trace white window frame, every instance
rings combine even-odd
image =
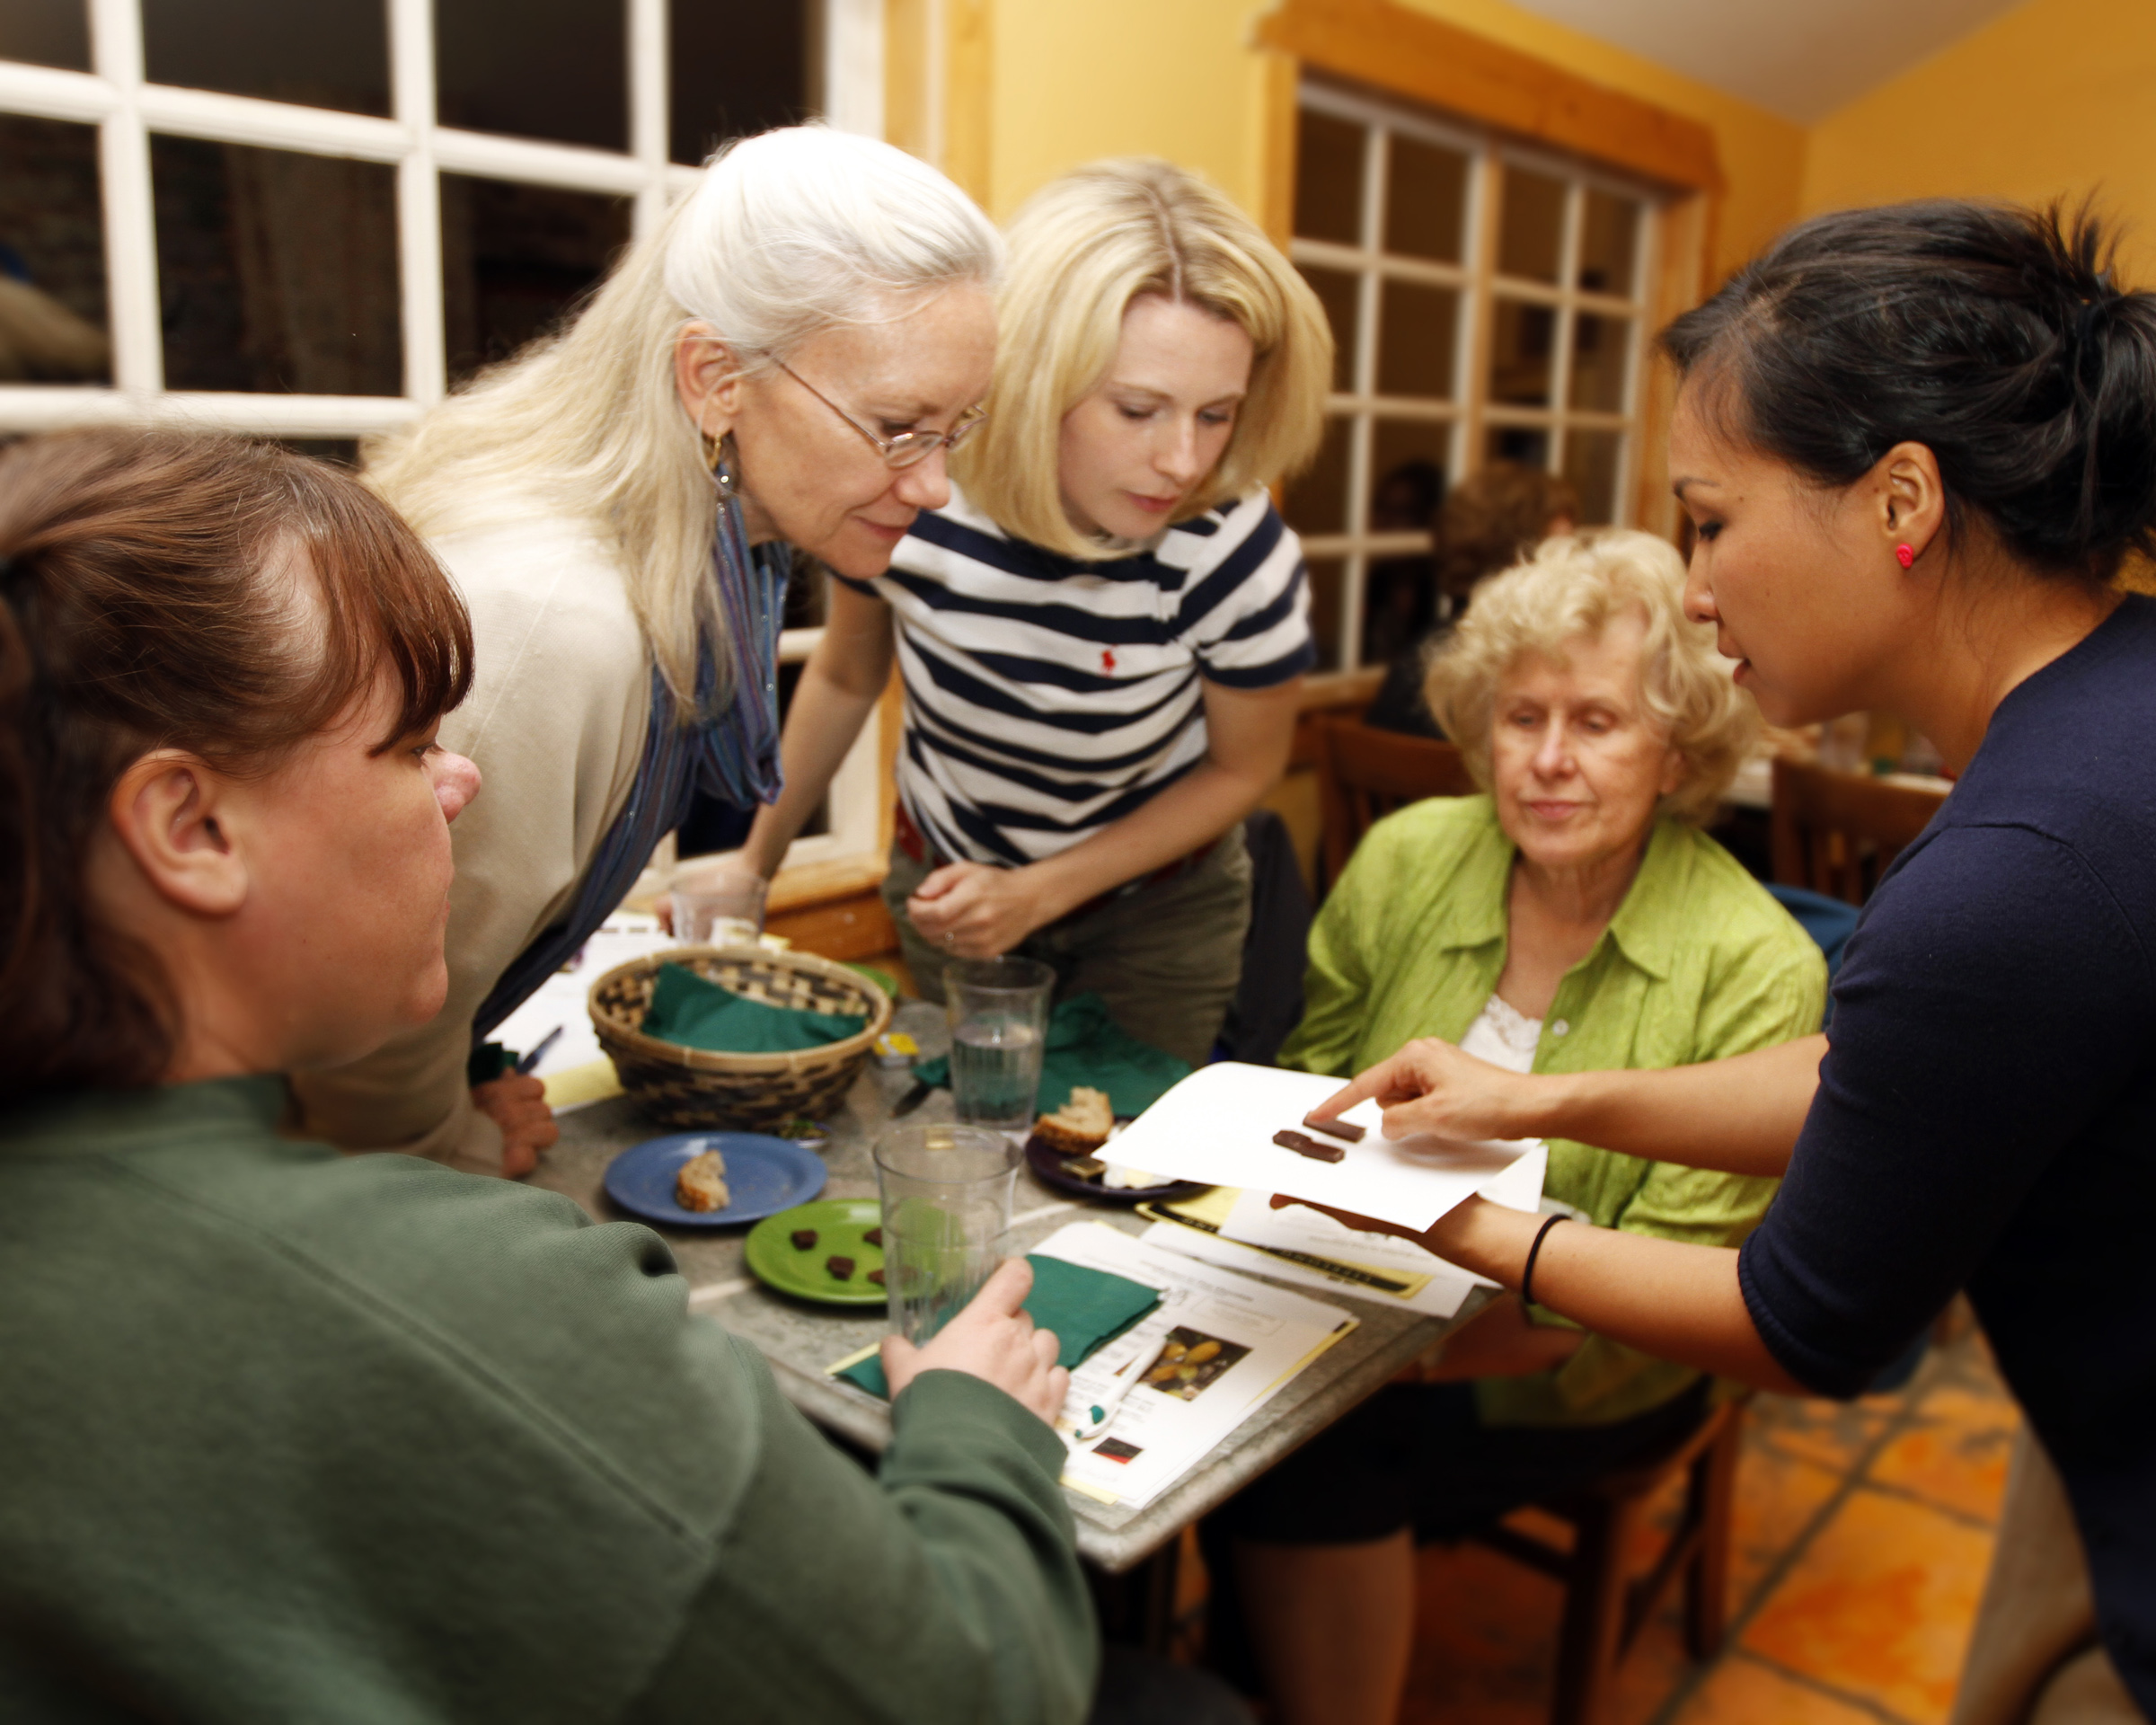
[[[146,82],[138,0],[87,0],[93,69],[89,74],[0,59],[0,112],[98,126],[112,385],[0,385],[0,431],[31,432],[92,423],[174,424],[295,438],[350,438],[406,424],[447,393],[438,175],[446,172],[632,199],[632,234],[649,234],[698,172],[669,161],[667,0],[626,0],[631,148],[623,153],[481,133],[436,124],[433,0],[386,0],[392,111],[387,119]],[[377,163],[395,169],[403,376],[398,397],[175,391],[164,388],[149,144],[153,133]],[[838,128],[880,137],[883,131],[883,0],[819,0],[824,116]],[[795,843],[787,865],[848,861],[878,852],[881,796],[878,723],[871,721],[832,783],[829,832]],[[805,661],[822,632],[787,630],[781,638],[782,662]]]
[[[1630,525],[1641,421],[1646,332],[1659,263],[1659,194],[1651,187],[1565,157],[1522,147],[1484,130],[1306,78],[1298,86],[1298,108],[1365,127],[1357,244],[1294,237],[1292,261],[1357,279],[1356,340],[1348,390],[1329,394],[1327,417],[1348,421],[1346,531],[1303,535],[1306,558],[1342,560],[1339,664],[1321,668],[1352,671],[1360,667],[1366,576],[1372,560],[1430,553],[1428,532],[1373,532],[1368,526],[1376,421],[1418,420],[1451,426],[1446,471],[1449,484],[1482,468],[1490,428],[1530,426],[1548,431],[1547,468],[1561,473],[1568,430],[1610,430],[1623,434],[1614,487],[1614,522]],[[1454,265],[1383,251],[1390,134],[1464,154],[1469,158],[1463,259]],[[1384,397],[1376,392],[1380,296],[1386,279],[1454,289],[1459,294],[1452,400]],[[1501,172],[1513,164],[1562,181],[1568,188],[1558,285],[1496,274]],[[1498,298],[1537,303],[1556,310],[1549,408],[1523,407],[1489,401],[1489,343]],[[1630,295],[1592,292],[1577,288],[1578,247],[1589,188],[1638,201],[1641,211]],[[1581,312],[1627,319],[1630,336],[1623,402],[1615,412],[1574,408],[1569,404],[1573,321]]]

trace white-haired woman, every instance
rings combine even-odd
[[[1301,676],[1313,662],[1302,555],[1264,487],[1305,464],[1316,449],[1332,348],[1321,305],[1280,252],[1223,197],[1166,162],[1128,159],[1082,168],[1037,194],[1011,227],[1011,270],[999,305],[1003,335],[984,432],[953,463],[964,491],[919,518],[880,579],[838,570],[825,636],[798,689],[785,736],[786,792],[757,818],[738,866],[767,877],[809,815],[898,662],[906,691],[897,838],[884,889],[922,992],[939,999],[947,960],[1016,951],[1053,964],[1063,993],[1096,992],[1125,1031],[1196,1063],[1207,1057],[1235,990],[1249,911],[1249,867],[1239,825],[1286,765]]]
[[[555,1135],[535,1080],[507,1078],[472,1091],[465,1077],[471,1048],[573,952],[619,901],[699,785],[741,805],[777,793],[775,654],[787,542],[851,580],[879,576],[918,511],[947,500],[943,456],[974,425],[992,374],[1000,236],[949,181],[894,147],[815,126],[759,135],[722,151],[658,230],[638,243],[571,326],[368,450],[367,479],[427,536],[456,580],[473,617],[477,652],[474,694],[446,723],[444,745],[478,763],[488,794],[456,832],[447,1005],[438,1019],[362,1065],[298,1084],[310,1131],[350,1148],[397,1148],[473,1167],[523,1172]]]
[[[1550,538],[1523,564],[1479,586],[1464,621],[1429,672],[1429,703],[1488,794],[1418,802],[1374,827],[1326,902],[1312,938],[1305,1018],[1282,1051],[1282,1064],[1348,1076],[1421,1038],[1438,1038],[1515,1073],[1683,1066],[1780,1043],[1817,1030],[1826,989],[1823,956],[1797,924],[1701,828],[1754,738],[1757,713],[1715,655],[1713,631],[1683,615],[1683,565],[1672,546],[1645,533],[1613,531]],[[1710,1384],[1699,1373],[1617,1345],[1504,1295],[1458,1332],[1421,1383],[1392,1385],[1230,1505],[1207,1530],[1225,1577],[1223,1641],[1251,1659],[1286,1725],[1392,1721],[1407,1676],[1416,1539],[1456,1537],[1515,1508],[1674,1439],[1700,1420]],[[1552,1139],[1545,1195],[1594,1225],[1717,1246],[1739,1243],[1764,1216],[1775,1181],[1713,1173]]]

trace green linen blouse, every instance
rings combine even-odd
[[[1639,871],[1613,920],[1586,957],[1568,972],[1546,1016],[1532,1068],[1538,1073],[1662,1067],[1718,1059],[1816,1031],[1826,995],[1824,957],[1805,932],[1722,847],[1696,828],[1666,818],[1655,824]],[[1321,908],[1311,938],[1303,1019],[1280,1053],[1281,1065],[1348,1077],[1424,1036],[1459,1042],[1493,992],[1507,960],[1508,882],[1515,852],[1487,795],[1422,801],[1374,825]],[[1691,1169],[1551,1139],[1546,1192],[1604,1225],[1686,1243],[1734,1247],[1760,1222],[1780,1182]],[[1659,1405],[1691,1384],[1696,1373],[1593,1335],[1555,1371],[1478,1382],[1479,1409],[1489,1424],[1583,1425],[1622,1420]],[[1567,1322],[1538,1307],[1536,1322]]]

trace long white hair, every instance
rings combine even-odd
[[[661,672],[686,707],[694,707],[699,630],[724,641],[709,572],[716,503],[696,429],[676,395],[675,346],[687,322],[705,322],[750,373],[764,371],[825,328],[904,315],[923,296],[959,282],[996,282],[1003,243],[985,216],[946,177],[893,146],[811,124],[735,141],[711,158],[696,188],[631,250],[573,323],[480,377],[410,426],[367,440],[366,479],[428,538],[501,524],[537,512],[587,521],[617,552],[631,601]]]

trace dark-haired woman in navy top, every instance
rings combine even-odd
[[[2114,286],[2098,224],[2003,207],[1941,202],[1827,215],[1799,226],[1662,337],[1683,379],[1670,442],[1674,488],[1699,533],[1689,596],[1772,721],[1790,725],[1875,706],[1906,713],[1960,774],[1943,811],[1882,880],[1847,951],[1829,1034],[1708,1066],[1551,1078],[1501,1074],[1442,1043],[1413,1043],[1329,1103],[1389,1098],[1388,1127],[1499,1137],[1554,1134],[1699,1166],[1788,1176],[1768,1219],[1739,1251],[1687,1246],[1544,1219],[1471,1199],[1423,1238],[1427,1246],[1595,1331],[1658,1355],[1776,1389],[1853,1395],[1965,1286],[2071,1507],[2087,1556],[2110,1686],[2156,1714],[2156,1294],[2139,1238],[2156,1209],[2156,602],[2116,590],[2125,556],[2149,550],[2156,518],[2156,298]]]

